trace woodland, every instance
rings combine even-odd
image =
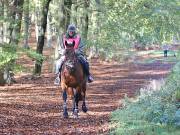
[[[4,135],[8,134],[17,135],[39,134],[58,135],[64,134],[81,135],[109,134],[116,135],[179,135],[180,131],[180,0],[0,0],[0,109],[0,134]],[[59,49],[62,37],[67,31],[69,24],[74,24],[85,45],[86,56],[90,64],[90,70],[94,78],[94,82],[88,85],[87,92],[88,112],[84,114],[81,111],[78,119],[71,118],[65,119],[62,116],[62,95],[61,86],[54,86],[55,73],[55,63],[60,58]],[[163,46],[168,45],[168,55],[164,58]]]

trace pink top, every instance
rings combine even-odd
[[[66,38],[65,34],[63,38],[63,43],[65,47],[66,48],[67,48],[65,44],[65,41],[73,43],[73,40],[75,42],[74,49],[78,49],[80,41],[80,36],[79,35],[75,35],[77,36],[73,38]]]

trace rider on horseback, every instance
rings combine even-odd
[[[67,33],[63,35],[62,41],[60,47],[59,51],[60,51],[59,53],[61,54],[61,58],[57,61],[56,66],[56,72],[57,78],[55,80],[54,84],[59,85],[61,79],[59,78],[59,74],[61,71],[62,65],[65,60],[64,51],[65,53],[66,46],[65,41],[69,43],[72,42],[76,43],[75,44],[74,46],[75,52],[78,57],[78,58],[82,64],[86,74],[87,74],[88,78],[87,79],[89,83],[93,82],[93,79],[89,71],[89,64],[86,59],[84,55],[84,44],[82,43],[80,35],[79,36],[76,32],[76,28],[74,24],[73,26],[72,24],[68,26]]]

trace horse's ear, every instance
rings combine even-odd
[[[67,41],[65,39],[65,46],[67,46]]]
[[[75,45],[75,41],[73,41],[73,48]]]

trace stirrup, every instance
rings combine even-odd
[[[90,83],[94,81],[93,77],[90,75],[88,77],[88,83]]]
[[[61,78],[57,77],[56,78],[54,81],[54,85],[59,85],[60,83],[60,79]]]

